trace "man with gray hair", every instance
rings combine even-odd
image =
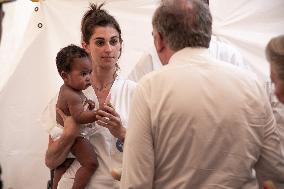
[[[177,0],[173,1],[163,1],[156,11],[152,19],[154,43],[159,57],[164,67],[145,76],[139,83],[133,96],[129,120],[129,125],[124,146],[124,151],[121,188],[149,189],[153,188],[158,189],[170,188],[187,189],[213,188],[250,189],[255,181],[251,170],[255,169],[260,185],[265,180],[272,180],[280,188],[284,188],[284,160],[280,144],[280,139],[273,114],[265,92],[258,80],[247,71],[218,60],[211,57],[208,52],[212,28],[212,19],[208,6],[196,0]]]
[[[213,34],[211,37],[211,39],[209,47],[209,54],[214,57],[218,59],[234,65],[244,69],[252,71],[251,67],[250,66],[245,60],[241,54],[237,49],[221,40],[215,35]],[[131,71],[128,76],[128,79],[138,82],[143,76],[150,72],[158,69],[162,67],[162,65],[154,49],[150,48],[152,49],[147,52],[143,53],[143,54],[135,65],[131,70]],[[200,0],[205,3],[209,6],[209,0]]]

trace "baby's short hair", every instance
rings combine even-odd
[[[56,60],[56,64],[59,75],[63,71],[67,73],[68,73],[71,71],[73,59],[76,58],[80,58],[89,57],[88,53],[82,48],[73,44],[70,45],[63,48],[57,53]]]

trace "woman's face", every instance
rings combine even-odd
[[[270,77],[271,75],[271,79],[275,86],[275,94],[280,102],[284,104],[284,81],[280,79],[276,71],[275,65],[274,67],[271,63],[270,69],[271,71]]]
[[[94,30],[89,42],[89,44],[83,44],[83,45],[86,50],[90,55],[94,65],[106,68],[108,67],[111,68],[115,66],[120,55],[121,51],[121,44],[118,31],[114,28],[111,26],[97,26]]]

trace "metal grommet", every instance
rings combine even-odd
[[[36,13],[39,9],[39,7],[35,7],[34,10]]]
[[[43,24],[42,23],[38,23],[37,27],[38,25],[38,28],[42,28],[43,26]]]

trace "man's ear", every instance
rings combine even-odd
[[[82,42],[82,46],[88,54],[90,53],[90,49],[89,46],[86,42]]]
[[[156,39],[155,40],[155,44],[157,52],[161,52],[165,47],[165,44],[160,33],[158,32],[157,32],[155,37]]]

